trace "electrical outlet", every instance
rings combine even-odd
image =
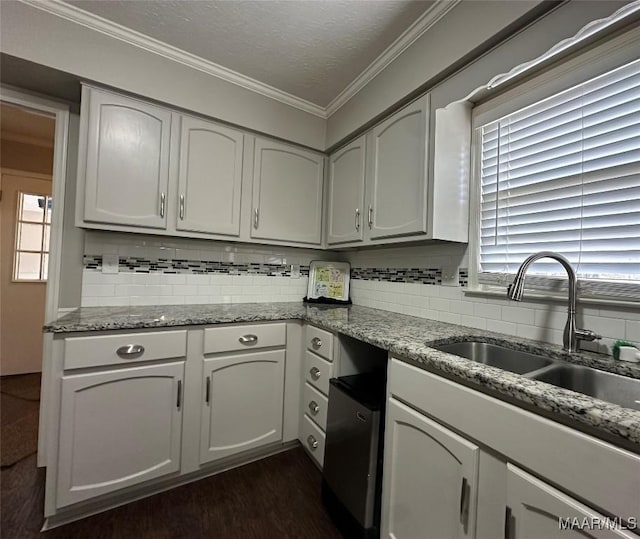
[[[300,265],[298,264],[291,264],[290,268],[290,272],[291,278],[293,278],[297,279],[301,277],[300,270]]]
[[[451,266],[447,266],[442,268],[442,286],[459,286],[459,278],[458,267]]]
[[[103,254],[102,261],[102,273],[107,274],[117,274],[119,271],[119,258],[118,254]]]

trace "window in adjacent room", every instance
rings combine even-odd
[[[498,118],[476,126],[480,206],[477,257],[479,284],[505,284],[527,256],[539,251],[556,251],[567,257],[577,272],[584,290],[595,295],[640,297],[640,59],[621,66]],[[554,277],[567,278],[559,263],[543,258],[531,267],[529,274],[540,276],[532,281],[548,287]]]
[[[52,199],[48,196],[18,192],[18,204],[15,251],[14,258],[14,271],[13,275],[15,281],[46,281],[47,277]]]

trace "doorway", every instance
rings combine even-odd
[[[42,332],[42,326],[58,316],[59,290],[69,118],[69,105],[1,85],[0,100],[0,385],[2,413],[0,417],[2,444],[2,484],[5,485],[5,473],[23,473],[45,463],[48,425],[47,378],[52,336]]]
[[[42,328],[45,318],[46,290],[51,231],[53,155],[55,132],[55,119],[53,115],[2,102],[0,106],[0,187],[1,191],[0,206],[0,376],[41,373],[43,345]]]

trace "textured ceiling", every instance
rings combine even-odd
[[[194,0],[66,0],[70,4],[92,13],[321,106],[326,106],[422,14],[433,5],[434,1],[416,0],[221,0],[214,1]]]

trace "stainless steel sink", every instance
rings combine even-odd
[[[545,382],[559,387],[587,395],[628,408],[640,410],[640,380],[614,374],[582,366],[557,362],[558,363],[535,373],[531,373],[529,377],[534,380]]]
[[[438,346],[434,346],[435,349],[472,360],[481,363],[519,374],[523,374],[529,372],[540,369],[552,364],[552,360],[539,356],[525,352],[515,350],[497,345],[482,342],[470,341],[447,344]]]

